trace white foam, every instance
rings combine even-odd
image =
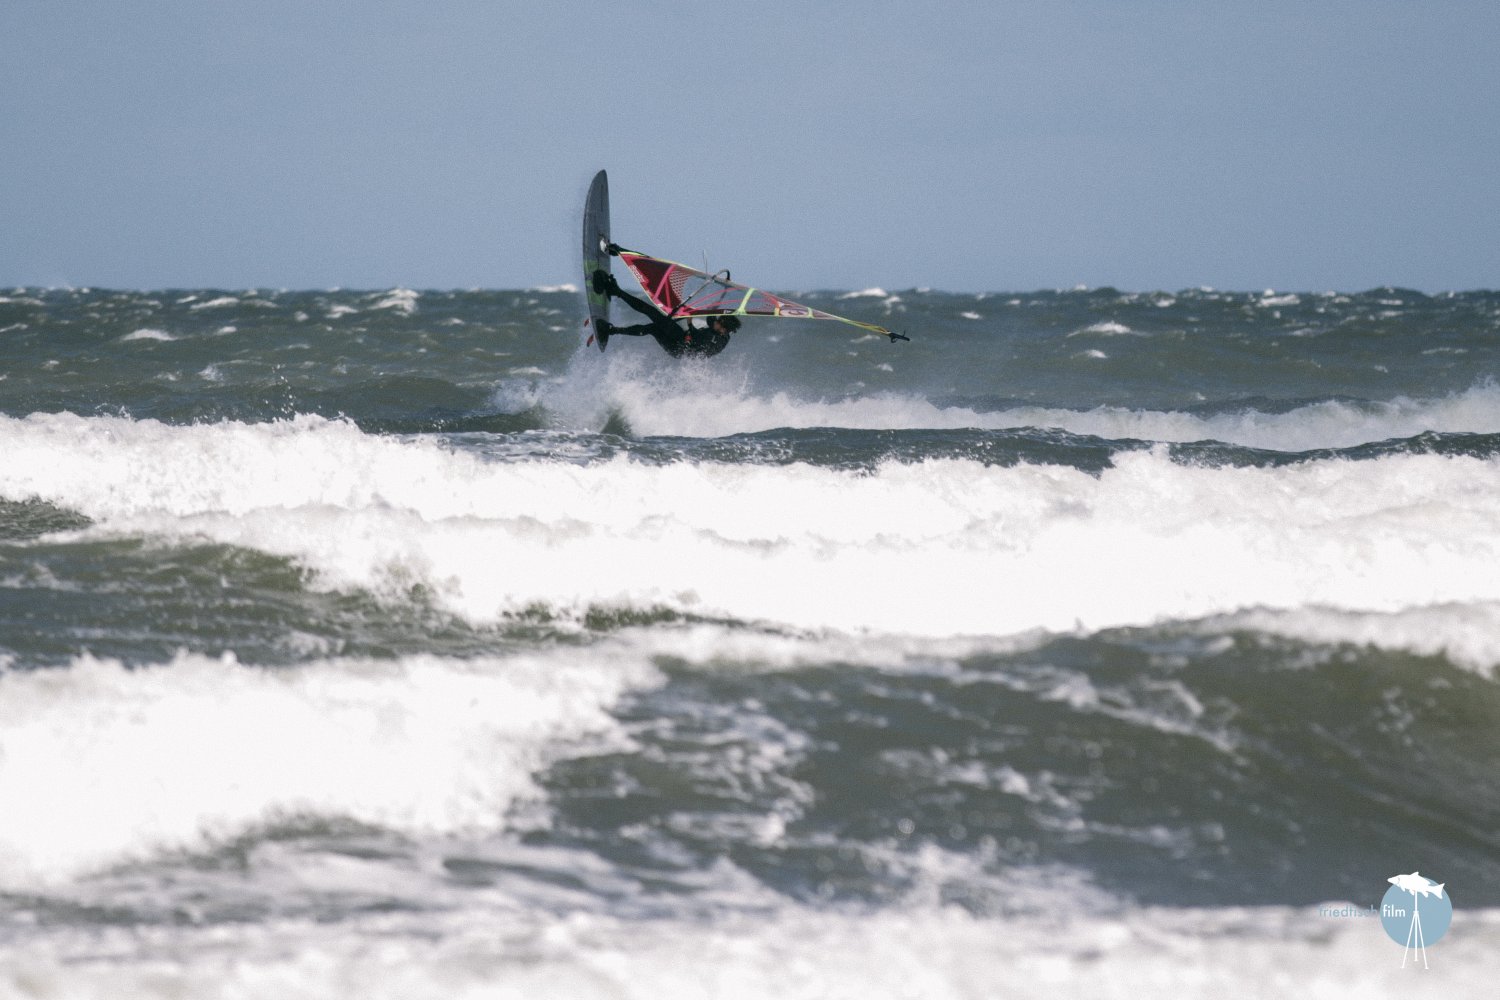
[[[1485,387],[1437,400],[1398,399],[1384,403],[1355,404],[1332,401],[1306,405],[1281,414],[1250,410],[1204,416],[1178,411],[1148,411],[1109,407],[1078,411],[1043,408],[1018,408],[996,413],[978,414],[977,427],[1052,427],[1113,440],[1128,439],[1173,443],[1213,441],[1269,450],[1295,452],[1332,448],[1346,448],[1374,442],[1411,437],[1430,431],[1453,433],[1500,433],[1500,393],[1493,387]]]
[[[1243,629],[1320,644],[1345,644],[1403,651],[1422,656],[1442,656],[1467,669],[1488,677],[1500,676],[1500,603],[1478,602],[1412,606],[1383,614],[1313,607],[1287,610],[1254,609],[1202,622],[1200,626],[1214,631]]]
[[[177,338],[162,330],[150,328],[141,328],[121,338],[122,341],[133,341],[146,340],[167,342],[176,340]]]
[[[1137,332],[1124,324],[1112,320],[1097,322],[1080,330],[1073,331],[1066,336],[1071,337],[1090,334],[1108,336],[1131,335],[1140,336]]]
[[[398,288],[386,293],[371,305],[371,309],[389,309],[409,315],[415,313],[420,294],[410,289]]]
[[[185,653],[166,663],[127,670],[115,661],[82,655],[65,668],[13,672],[0,660],[0,891],[69,886],[84,894],[111,891],[97,873],[121,864],[212,849],[245,834],[292,820],[350,820],[442,845],[530,826],[539,821],[533,774],[564,755],[628,749],[628,737],[608,713],[622,694],[664,681],[653,664],[668,656],[709,671],[726,657],[766,671],[834,661],[902,672],[927,669],[934,656],[946,664],[975,650],[1022,649],[1024,642],[860,640],[849,636],[799,637],[706,626],[625,630],[591,645],[464,660],[423,655],[393,660],[323,659],[288,667],[261,668]],[[292,858],[263,859],[256,877],[288,878],[301,893],[315,876]],[[758,742],[766,770],[784,771],[786,746],[763,738]],[[778,837],[775,813],[761,818],[766,838]]]
[[[995,413],[974,414],[974,427],[1052,427],[1113,440],[1130,439],[1175,443],[1214,441],[1268,450],[1297,452],[1319,449],[1352,447],[1367,443],[1412,437],[1430,431],[1449,433],[1500,433],[1500,389],[1489,383],[1460,393],[1437,399],[1398,398],[1387,402],[1359,404],[1333,401],[1306,405],[1281,414],[1252,410],[1206,415],[1174,411],[1152,411],[1105,407],[1082,411],[1047,408],[1017,408]],[[944,417],[956,415],[945,409]]]
[[[187,654],[160,666],[133,669],[84,655],[68,668],[0,673],[0,888],[49,884],[104,867],[173,851],[198,851],[262,826],[301,816],[351,820],[418,836],[504,828],[510,808],[538,793],[531,775],[586,736],[595,748],[624,740],[607,709],[627,688],[656,682],[655,670],[639,657],[600,647],[587,655],[546,653],[458,660],[416,655],[396,661],[331,660],[284,668],[259,668]]]
[[[519,408],[540,404],[563,425],[598,430],[612,411],[621,413],[635,432],[645,435],[700,437],[752,433],[781,428],[836,427],[865,429],[1052,428],[1114,440],[1127,439],[1179,443],[1214,440],[1249,447],[1292,452],[1343,447],[1414,436],[1425,432],[1500,433],[1500,387],[1489,381],[1460,393],[1433,399],[1402,398],[1361,404],[1337,401],[1310,404],[1277,414],[1252,409],[1210,414],[1103,406],[1084,411],[1047,407],[1019,407],[990,411],[938,404],[920,396],[890,393],[835,399],[806,399],[784,392],[761,394],[748,390],[748,369],[739,364],[652,366],[645,354],[612,353],[601,366],[596,355],[586,364],[575,361],[556,384],[525,390],[525,399],[515,396],[516,387],[505,387],[496,403]]]
[[[490,461],[429,442],[366,435],[347,424],[306,417],[283,423],[173,426],[121,418],[42,415],[0,419],[0,496],[16,501],[38,496],[88,515],[92,533],[211,539],[293,558],[313,571],[316,586],[365,589],[400,601],[419,583],[445,608],[481,623],[542,603],[566,615],[601,606],[666,607],[687,614],[776,622],[801,628],[869,629],[929,636],[995,635],[1200,618],[1250,608],[1293,609],[1311,606],[1386,614],[1431,606],[1500,602],[1500,461],[1403,454],[1370,461],[1316,460],[1280,468],[1206,468],[1177,464],[1161,451],[1123,453],[1099,476],[1057,466],[989,467],[966,459],[884,464],[871,473],[792,465],[699,464],[643,465],[623,457],[584,466],[553,460]]]
[[[1179,1000],[1281,1000],[1292,995],[1432,998],[1483,997],[1500,972],[1500,912],[1468,910],[1430,951],[1431,970],[1400,968],[1401,952],[1376,921],[1320,916],[1315,906],[1089,912],[1061,894],[1046,911],[979,917],[957,908],[915,907],[869,912],[826,910],[788,904],[690,919],[631,920],[582,910],[561,914],[497,908],[367,916],[326,923],[287,920],[199,928],[159,925],[91,930],[40,929],[8,949],[0,989],[11,986],[21,995],[77,998],[154,997],[398,1000],[558,997],[619,1000],[817,1000],[825,998],[1018,998],[1167,996]]]
[[[1267,290],[1259,299],[1255,300],[1255,304],[1262,307],[1278,307],[1298,305],[1302,302],[1299,296],[1291,293],[1278,295],[1272,290]]]
[[[192,310],[198,310],[236,306],[240,304],[240,299],[233,296],[222,296],[207,301],[195,303],[189,307]]]

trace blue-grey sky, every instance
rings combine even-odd
[[[925,0],[567,3],[496,0],[8,0],[0,14],[0,286],[506,288],[576,282],[581,202],[594,171],[609,169],[615,239],[638,250],[734,270],[735,277],[782,290],[883,287],[983,291],[1110,285],[1126,289],[1357,290],[1388,284],[1432,290],[1500,287],[1500,11],[1494,0],[1245,0],[1032,0]]]

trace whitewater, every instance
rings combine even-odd
[[[0,487],[8,497],[44,497],[95,521],[86,533],[219,542],[294,559],[325,589],[364,588],[391,596],[420,585],[437,605],[477,624],[494,623],[537,606],[576,620],[593,608],[661,608],[677,614],[814,629],[880,630],[934,636],[1135,625],[1257,608],[1395,612],[1423,605],[1500,601],[1500,466],[1478,458],[1401,454],[1368,463],[1326,458],[1288,466],[1224,468],[1178,463],[1162,447],[1124,452],[1097,474],[1059,465],[992,466],[972,459],[938,457],[853,471],[801,463],[639,462],[624,454],[584,463],[537,459],[494,461],[428,440],[369,437],[348,423],[308,417],[273,423],[173,426],[121,418],[40,415],[0,420],[7,461]]]
[[[748,324],[712,362],[674,362],[648,342],[587,346],[575,289],[509,291],[13,290],[0,297],[0,993],[0,997],[1077,996],[1282,996],[1305,990],[1479,996],[1500,969],[1500,739],[1500,294],[1216,292],[796,293],[800,301],[908,331],[909,345],[791,322]],[[1395,874],[1417,870],[1448,885],[1454,918],[1419,977],[1372,912]]]

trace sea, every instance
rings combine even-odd
[[[1126,291],[1103,287],[971,295],[930,289],[784,292],[817,307],[907,333],[901,344],[837,322],[751,319],[715,359],[674,361],[646,337],[589,345],[580,290],[0,290],[0,998],[569,998],[1492,997],[1500,962],[1500,291]],[[1414,872],[1444,887],[1448,928],[1392,926],[1390,878]]]

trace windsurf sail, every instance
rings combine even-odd
[[[794,302],[764,290],[733,282],[727,270],[711,274],[679,263],[611,245],[611,249],[637,278],[643,289],[660,310],[672,318],[729,315],[833,320],[889,337],[892,342],[910,338],[880,326],[851,319]]]

